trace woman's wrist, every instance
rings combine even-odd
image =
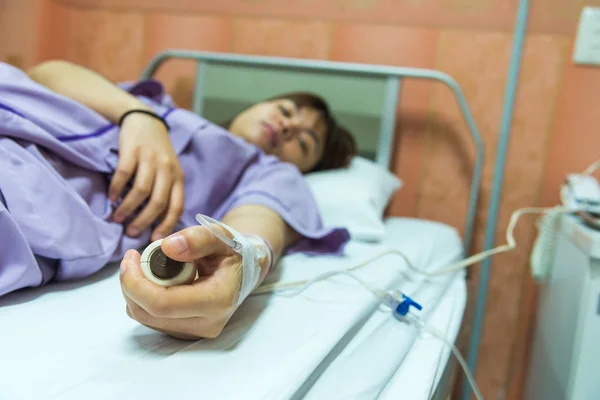
[[[169,133],[170,129],[170,126],[163,117],[156,113],[152,110],[147,108],[132,108],[122,114],[117,123],[121,127],[128,118],[136,118],[140,116],[153,119],[161,123]]]
[[[258,235],[254,234],[246,234],[248,241],[257,248],[260,253],[260,257],[258,261],[258,265],[260,269],[258,280],[253,289],[258,288],[262,283],[273,267],[274,263],[275,263],[273,250],[269,242],[264,238]]]

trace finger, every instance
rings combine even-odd
[[[166,255],[174,260],[190,262],[205,257],[219,255],[226,256],[236,254],[233,250],[204,227],[202,226],[192,226],[178,232],[166,238],[161,244],[161,248]]]
[[[170,200],[167,212],[163,220],[156,228],[151,239],[154,241],[164,237],[173,232],[173,231],[183,212],[184,204],[184,184],[182,179],[177,181],[172,185]]]
[[[130,153],[121,155],[116,169],[109,187],[109,198],[114,204],[121,195],[125,186],[129,181],[135,172],[137,161],[137,153]],[[120,223],[121,221],[116,221]]]
[[[136,263],[139,263],[141,258],[141,257],[140,253],[135,250],[131,249],[125,253],[125,254],[123,258],[126,259],[131,260]]]
[[[148,203],[136,218],[128,225],[128,233],[132,236],[144,230],[154,222],[167,207],[172,183],[170,171],[158,169],[153,185],[152,194]]]
[[[199,259],[194,262],[198,272],[198,277],[204,277],[209,276],[215,273],[219,268],[222,260],[215,258],[202,258],[204,259]]]
[[[169,287],[163,287],[148,280],[143,274],[139,263],[125,258],[122,263],[126,266],[120,277],[121,285],[124,295],[152,316],[158,318],[188,318],[210,314],[221,308],[220,293],[216,284],[202,285],[185,285]]]
[[[115,212],[115,219],[124,220],[132,214],[141,203],[147,199],[151,192],[155,173],[151,160],[143,160],[139,163],[134,184],[134,185]],[[127,232],[132,236],[136,236],[135,232]]]

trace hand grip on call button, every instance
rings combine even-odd
[[[167,287],[191,283],[195,280],[197,271],[194,263],[176,261],[166,256],[161,249],[162,238],[150,244],[143,252],[141,256],[141,267],[146,278],[159,285]]]

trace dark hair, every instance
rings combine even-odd
[[[322,155],[320,159],[310,172],[329,170],[348,166],[350,159],[358,153],[358,148],[355,140],[348,130],[339,124],[334,117],[326,101],[319,96],[308,92],[291,92],[275,96],[267,100],[268,101],[284,99],[292,101],[299,108],[306,107],[314,109],[321,113],[326,125],[326,136],[324,148]]]

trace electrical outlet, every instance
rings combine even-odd
[[[600,8],[594,7],[585,7],[582,11],[579,24],[573,58],[575,64],[596,65],[600,66]]]

